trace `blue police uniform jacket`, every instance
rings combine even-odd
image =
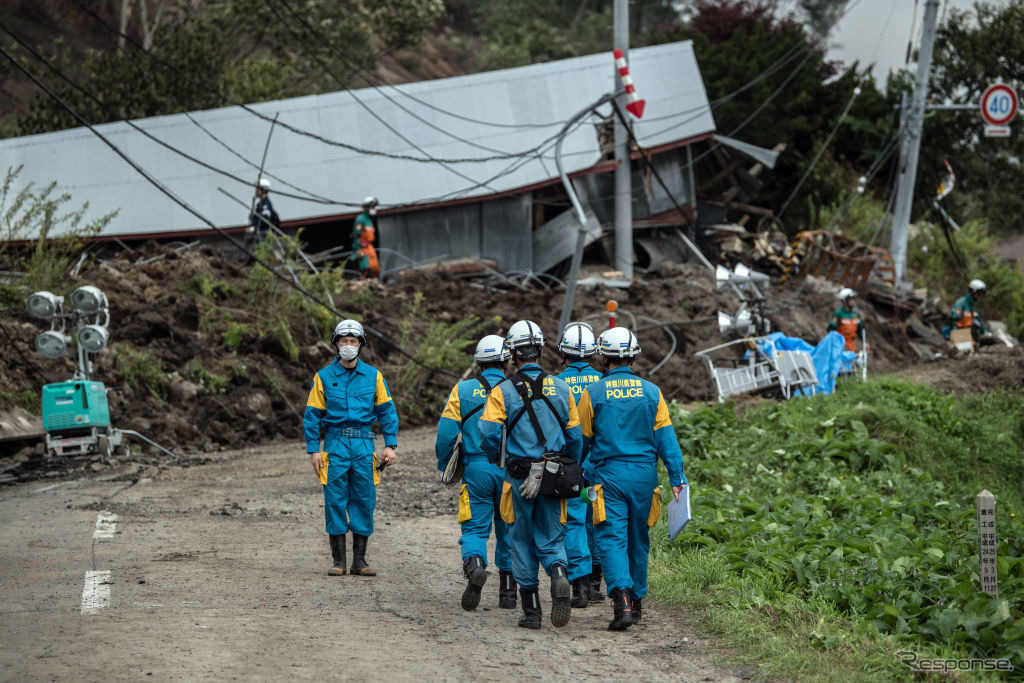
[[[618,367],[608,372],[584,391],[578,409],[584,442],[583,453],[599,468],[603,462],[614,459],[654,461],[660,456],[668,472],[670,485],[677,486],[686,483],[680,446],[672,425],[667,406],[658,386],[647,380],[640,378],[628,367]]]
[[[591,384],[601,378],[601,374],[591,366],[589,362],[585,361],[578,361],[569,364],[564,371],[557,376],[565,382],[572,391],[575,399],[578,404],[584,390]]]
[[[542,390],[554,408],[554,414],[544,401],[538,399],[532,403],[546,441],[547,451],[554,452],[561,451],[578,461],[581,455],[582,441],[576,404],[571,390],[563,380],[551,375],[544,378]],[[510,380],[504,380],[491,390],[479,426],[483,451],[495,459],[499,454],[502,425],[513,420],[525,409],[523,401]],[[507,437],[506,447],[509,460],[520,458],[534,460],[540,460],[545,450],[539,442],[528,414],[522,414]],[[520,371],[532,380],[536,379],[542,371],[536,363],[528,363],[520,367]]]
[[[320,437],[324,437],[324,450],[329,453],[343,453],[347,452],[342,440],[347,438],[342,432],[346,429],[361,430],[366,438],[372,438],[372,424],[380,422],[386,446],[397,447],[398,416],[387,385],[380,371],[359,359],[353,369],[349,370],[342,366],[338,357],[331,364],[317,372],[312,381],[303,422],[304,432],[308,452],[320,451]]]
[[[489,392],[478,379],[470,379],[458,383],[452,389],[438,423],[435,449],[438,461],[438,469],[443,470],[458,436],[461,430],[464,457],[484,456],[478,424]],[[496,368],[488,368],[480,374],[492,389],[506,378],[504,373]],[[463,422],[468,414],[470,417]]]

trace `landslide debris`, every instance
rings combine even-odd
[[[135,430],[187,458],[201,458],[201,453],[279,440],[289,448],[302,448],[301,420],[312,375],[334,358],[326,339],[338,316],[310,303],[261,268],[234,262],[208,246],[179,250],[155,243],[87,264],[63,286],[67,292],[84,283],[99,286],[110,301],[111,345],[97,356],[93,377],[107,385],[113,426]],[[453,382],[472,373],[472,345],[483,334],[504,334],[513,320],[529,318],[540,325],[551,342],[541,364],[551,373],[561,369],[554,347],[562,301],[561,291],[484,285],[471,279],[421,272],[393,283],[343,279],[341,271],[331,271],[319,283],[303,275],[303,285],[315,293],[330,291],[335,307],[381,333],[387,340],[372,337],[363,359],[381,369],[389,383],[403,425],[434,424]],[[733,293],[717,291],[706,269],[697,265],[664,263],[639,279],[627,290],[602,286],[580,286],[573,318],[589,320],[599,332],[606,326],[605,302],[614,298],[620,304],[619,323],[636,325],[643,350],[636,369],[660,385],[667,399],[688,402],[713,400],[707,369],[692,354],[722,342],[715,318],[718,311],[734,312],[740,304]],[[1,409],[17,404],[37,412],[41,384],[71,379],[75,368],[72,354],[54,361],[36,354],[32,342],[45,325],[24,311],[10,309],[0,322],[8,347],[0,363]],[[771,293],[766,310],[774,329],[815,342],[823,335],[829,315],[836,306],[834,285],[809,278],[802,285]],[[940,387],[953,391],[1024,386],[1020,350],[942,362],[949,371],[927,371]],[[873,372],[905,371],[920,362],[910,341],[888,312],[862,299],[858,304],[867,322]],[[15,479],[47,472],[53,477],[82,463],[36,463],[40,448],[16,441],[0,443],[0,471]],[[136,453],[160,461],[152,449],[133,444]]]

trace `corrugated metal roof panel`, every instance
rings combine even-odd
[[[434,158],[478,158],[496,155],[472,144],[511,154],[546,145],[542,156],[443,165],[368,155],[315,140],[277,125],[270,142],[265,169],[272,175],[315,194],[356,205],[367,195],[377,195],[386,206],[485,196],[556,178],[551,139],[569,117],[614,87],[614,65],[610,52],[566,60],[387,88],[344,91],[250,105],[269,118],[279,113],[279,123],[366,149],[422,158],[410,141]],[[236,106],[192,113],[191,117],[249,162],[241,161],[182,114],[136,120],[138,127],[199,159],[247,180],[244,184],[211,171],[168,150],[121,122],[96,126],[115,145],[203,215],[221,227],[245,224],[245,210],[217,191],[218,187],[249,200],[271,124]],[[2,165],[25,165],[19,181],[43,184],[56,180],[60,191],[70,193],[76,203],[89,201],[91,216],[121,209],[103,234],[129,236],[207,229],[204,224],[157,190],[85,128],[0,141]],[[646,116],[634,126],[642,146],[651,147],[713,131],[715,126],[691,45],[689,41],[631,50],[629,65],[640,95],[647,100]],[[567,136],[563,145],[563,161],[569,173],[595,164],[599,151],[593,127],[585,124]],[[275,208],[285,221],[353,212],[352,206],[321,204],[275,195],[275,191],[295,191],[272,179]],[[544,126],[511,128],[466,122],[422,103],[482,121],[512,125]]]

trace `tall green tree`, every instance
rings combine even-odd
[[[858,86],[861,90],[832,141],[783,215],[787,231],[817,227],[819,208],[836,203],[850,190],[850,177],[856,178],[870,165],[883,142],[891,118],[885,96],[856,64],[838,76],[841,66],[827,61],[821,35],[808,31],[804,23],[791,16],[779,16],[773,3],[750,0],[695,0],[689,22],[681,22],[660,34],[662,40],[692,39],[709,98],[713,102],[742,91],[715,104],[713,112],[718,132],[769,148],[783,142],[787,146],[774,170],[762,178],[765,182],[757,203],[779,210],[818,153]]]
[[[957,188],[942,201],[946,209],[960,222],[988,218],[990,231],[995,235],[1019,232],[1023,227],[1024,199],[1020,189],[1024,186],[1024,118],[1018,116],[1012,124],[1009,138],[984,137],[984,123],[977,108],[966,111],[939,111],[926,117],[916,188],[917,203],[915,217],[927,210],[939,182],[945,175],[943,160],[949,160],[956,174]],[[996,81],[1006,82],[1024,97],[1024,0],[1010,0],[1006,3],[977,2],[972,13],[953,9],[937,33],[929,97],[933,102],[977,103],[987,86]]]
[[[110,39],[110,50],[90,50],[82,60],[72,59],[59,42],[44,51],[72,79],[98,99],[99,103],[58,79],[21,49],[19,57],[90,122],[98,123],[123,118],[135,118],[222,106],[225,100],[251,102],[336,90],[338,84],[326,72],[349,74],[352,85],[362,84],[355,67],[369,67],[377,53],[415,45],[443,13],[443,0],[379,0],[373,3],[330,0],[306,0],[299,5],[289,0],[208,0],[193,11],[144,30],[141,38],[153,55],[173,68],[157,63],[97,23],[95,27]],[[29,112],[18,120],[16,134],[30,134],[77,126],[77,121],[42,92],[33,98]],[[317,30],[310,36],[294,13],[300,12],[303,21]],[[82,22],[95,21],[82,11]],[[119,21],[109,20],[118,29]]]

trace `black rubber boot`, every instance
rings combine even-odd
[[[349,572],[351,575],[372,576],[376,576],[376,572],[368,565],[365,559],[365,554],[367,545],[368,537],[353,533],[353,561]]]
[[[571,607],[576,608],[585,608],[589,605],[588,596],[588,590],[589,580],[587,576],[583,576],[572,582],[572,590]]]
[[[589,602],[603,602],[605,597],[601,589],[602,571],[600,565],[593,565],[593,570],[589,578],[589,591],[588,598]]]
[[[506,609],[514,609],[516,606],[516,593],[517,585],[511,571],[499,571],[499,578],[500,582],[499,589],[499,608]]]
[[[632,620],[634,625],[641,623],[642,611],[642,600],[634,598],[631,600]]]
[[[329,535],[331,551],[332,552],[333,564],[327,573],[330,576],[342,576],[346,574],[346,538],[344,534],[341,535]]]
[[[571,585],[568,580],[566,567],[560,565],[553,565],[551,572],[551,593],[552,601],[551,624],[556,627],[563,627],[568,624],[571,614],[570,598],[571,594]]]
[[[540,629],[542,624],[542,613],[537,588],[520,588],[520,594],[522,601],[522,606],[523,614],[518,621],[518,626],[530,629]]]
[[[470,556],[464,563],[464,574],[468,580],[467,586],[462,595],[461,602],[461,606],[464,610],[471,611],[476,609],[480,602],[481,592],[483,586],[488,578],[483,559],[478,556]]]
[[[617,588],[610,591],[610,596],[613,602],[614,613],[613,620],[609,623],[608,630],[623,631],[633,624],[630,599],[625,589]]]

